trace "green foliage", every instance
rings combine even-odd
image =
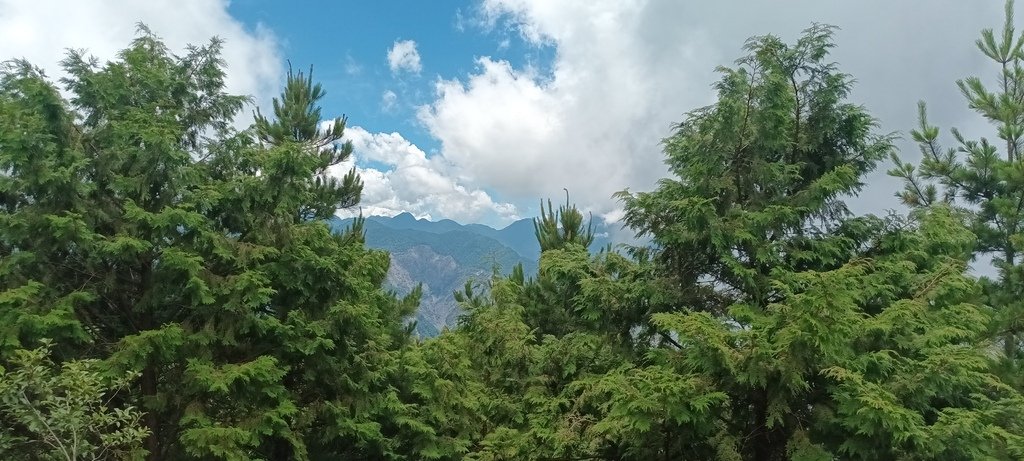
[[[976,237],[961,225],[962,212],[940,207],[905,218],[851,217],[841,200],[859,190],[863,176],[891,151],[891,137],[872,134],[875,122],[861,107],[844,102],[851,80],[826,61],[832,29],[816,25],[791,47],[770,36],[751,39],[737,69],[723,69],[717,104],[691,113],[664,145],[673,179],[664,179],[652,193],[622,194],[628,224],[654,240],[653,248],[632,248],[632,259],[608,250],[591,256],[582,245],[561,241],[560,217],[551,210],[535,224],[544,249],[537,278],[526,279],[519,274],[493,280],[487,297],[468,288],[457,296],[468,312],[458,330],[444,334],[435,341],[467,341],[471,372],[466,375],[485,397],[478,407],[487,422],[470,438],[478,448],[466,457],[480,459],[719,459],[723,460],[920,459],[1015,459],[1021,457],[1023,397],[990,370],[993,343],[985,334],[995,312],[981,304],[983,289],[964,273]]]
[[[326,94],[310,75],[291,72],[270,118],[257,111],[252,128],[233,128],[248,98],[225,94],[219,40],[175,56],[146,29],[115,61],[101,65],[78,52],[68,54],[63,94],[28,62],[8,62],[0,72],[0,364],[0,439],[0,451],[32,459],[221,459],[455,459],[1007,460],[1024,458],[1024,398],[1020,390],[1020,211],[1024,190],[1021,141],[1022,38],[1015,38],[1010,3],[1003,32],[984,31],[978,47],[1003,70],[996,93],[972,78],[959,83],[971,107],[993,122],[1008,151],[1004,160],[995,145],[954,134],[961,147],[943,152],[921,106],[921,128],[913,133],[925,156],[919,168],[897,160],[892,173],[908,181],[901,198],[917,208],[908,216],[851,216],[842,200],[858,192],[864,176],[893,150],[865,109],[846,101],[853,81],[829,61],[833,28],[815,25],[791,46],[773,36],[753,37],[735,68],[721,68],[717,103],[689,113],[664,144],[670,174],[652,192],[620,193],[627,223],[653,245],[589,253],[593,230],[573,204],[543,210],[533,227],[542,252],[536,277],[527,277],[522,264],[482,285],[469,283],[453,295],[465,311],[457,328],[420,343],[411,339],[409,319],[423,291],[399,299],[381,287],[390,265],[387,254],[365,248],[365,220],[335,234],[325,222],[337,209],[357,205],[362,186],[354,169],[337,181],[327,171],[352,156],[343,117],[323,124],[318,101]],[[1000,279],[978,281],[965,272],[976,253],[999,253]]]
[[[343,134],[343,118],[320,131],[317,101],[324,93],[308,76],[291,74],[272,121],[258,114],[254,129],[238,131],[232,127],[247,98],[226,94],[218,39],[176,57],[144,27],[137,39],[112,62],[102,65],[74,51],[65,59],[67,102],[42,74],[24,62],[9,63],[0,77],[0,186],[0,358],[50,337],[59,358],[102,358],[113,373],[141,373],[123,398],[144,411],[149,459],[373,459],[402,457],[388,424],[406,412],[389,380],[399,378],[400,351],[410,336],[404,320],[415,310],[415,295],[400,300],[380,289],[388,267],[388,255],[363,248],[361,221],[337,235],[321,220],[358,201],[361,186],[354,173],[337,182],[326,171],[350,155],[350,145],[335,143]]]
[[[568,191],[566,190],[567,203],[560,207],[556,213],[552,208],[551,200],[548,200],[548,209],[545,214],[541,203],[541,217],[534,220],[535,235],[540,246],[542,252],[549,250],[562,248],[567,245],[573,244],[588,248],[594,239],[594,235],[591,216],[591,221],[584,230],[582,213],[569,203]]]
[[[1004,416],[1020,411],[1020,396],[988,371],[990,345],[981,334],[992,313],[978,305],[980,290],[964,273],[974,235],[959,227],[955,214],[938,209],[909,221],[849,217],[841,198],[858,191],[863,176],[891,151],[890,137],[871,134],[875,122],[862,108],[845,102],[851,80],[826,61],[832,29],[816,25],[791,47],[770,36],[751,39],[737,69],[723,69],[717,104],[693,113],[666,142],[667,163],[677,179],[664,179],[653,193],[623,194],[627,223],[652,237],[659,281],[655,284],[668,301],[653,307],[650,326],[661,332],[659,347],[648,354],[649,386],[670,375],[721,394],[700,394],[702,387],[683,388],[715,412],[718,420],[679,427],[647,425],[648,433],[628,434],[637,447],[654,446],[641,437],[653,432],[681,441],[643,457],[723,459],[1011,459],[1018,456],[1020,428]],[[674,399],[678,388],[664,387],[661,392]],[[949,443],[969,436],[978,444]],[[699,421],[691,410],[681,417]]]
[[[327,94],[319,83],[313,83],[312,68],[308,74],[289,72],[285,89],[280,99],[273,98],[274,121],[269,120],[257,109],[255,116],[255,136],[264,143],[275,146],[299,142],[307,152],[303,157],[316,162],[312,169],[316,177],[312,193],[316,194],[312,201],[333,204],[333,208],[326,207],[310,211],[305,217],[309,219],[330,219],[337,208],[349,208],[358,204],[362,189],[362,184],[353,166],[340,182],[327,174],[327,168],[345,161],[351,156],[353,148],[351,141],[342,141],[347,118],[343,117],[321,124],[321,110],[317,103]]]
[[[654,254],[667,295],[665,305],[654,310],[694,309],[723,314],[732,303],[750,301],[763,307],[774,300],[771,271],[835,267],[847,258],[857,242],[833,235],[847,213],[842,198],[860,189],[863,175],[891,150],[890,137],[871,134],[875,122],[861,107],[845,102],[851,79],[826,60],[832,46],[830,26],[814,26],[791,47],[772,36],[752,38],[746,45],[749,55],[737,61],[738,67],[718,69],[724,75],[718,84],[719,102],[690,113],[665,142],[666,162],[675,178],[662,180],[653,192],[617,194],[625,203],[626,222],[640,234],[651,236],[658,250]]]
[[[978,286],[963,274],[973,238],[950,213],[937,210],[911,229],[901,225],[882,234],[876,245],[886,253],[868,258],[856,258],[834,270],[778,273],[774,282],[782,299],[763,308],[745,303],[733,305],[728,316],[715,316],[706,312],[656,314],[653,322],[676,336],[681,347],[663,356],[682,376],[713,377],[713,388],[730,396],[729,405],[719,408],[728,435],[757,434],[749,441],[736,438],[735,449],[744,459],[784,459],[797,445],[832,458],[855,459],[1014,459],[1020,456],[1022,430],[1014,415],[1023,410],[1021,396],[989,372],[990,343],[981,339],[993,312],[976,304]]]
[[[983,138],[974,141],[952,128],[955,147],[943,148],[939,141],[940,128],[929,124],[925,102],[919,103],[919,127],[911,132],[912,139],[919,144],[922,157],[919,167],[893,156],[895,166],[888,174],[904,179],[905,187],[898,195],[905,204],[917,208],[949,205],[964,209],[967,224],[978,237],[974,249],[977,256],[991,256],[999,274],[996,280],[984,279],[987,303],[1000,309],[991,331],[1003,343],[1003,375],[1024,389],[1024,305],[1022,301],[1024,268],[1019,258],[1024,238],[1024,160],[1020,153],[1024,130],[1024,37],[1017,33],[1014,26],[1013,1],[1007,1],[1004,26],[998,33],[990,29],[984,30],[976,44],[981,53],[992,61],[999,70],[995,88],[988,87],[979,77],[969,77],[956,82],[969,107],[990,123],[1002,145]]]
[[[110,406],[138,375],[131,372],[111,379],[104,375],[107,370],[103,363],[93,359],[66,361],[58,365],[53,362],[51,355],[52,344],[45,340],[43,345],[33,350],[17,350],[12,354],[9,369],[0,368],[0,452],[5,459],[56,459],[69,461],[86,460],[143,459],[146,454],[142,447],[148,431],[140,425],[141,411],[130,405]]]
[[[590,408],[583,404],[581,389],[573,387],[573,383],[585,377],[600,376],[622,363],[622,358],[602,335],[578,331],[559,337],[551,335],[538,336],[524,320],[524,308],[518,303],[529,300],[523,293],[524,279],[514,274],[509,278],[495,278],[486,297],[468,290],[460,295],[467,312],[457,330],[442,334],[433,342],[458,342],[463,344],[462,355],[468,359],[473,384],[480,387],[470,395],[479,401],[477,408],[482,422],[470,436],[475,448],[464,459],[494,460],[509,459],[570,459],[592,453],[597,440],[586,431],[593,419]]]

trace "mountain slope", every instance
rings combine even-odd
[[[517,264],[522,264],[527,275],[536,273],[540,253],[540,248],[535,236],[532,219],[521,219],[499,230],[480,224],[463,225],[451,220],[432,221],[416,218],[407,212],[391,217],[374,216],[366,218],[366,243],[369,247],[386,250],[391,254],[391,263],[386,284],[400,295],[408,293],[419,283],[423,283],[423,294],[417,317],[417,330],[421,336],[432,336],[444,328],[455,324],[460,313],[451,293],[462,289],[467,280],[487,280],[495,268],[506,274]],[[596,237],[591,249],[596,250],[609,244],[607,228],[602,224],[594,222]],[[330,223],[337,231],[348,226],[353,219],[335,219]]]
[[[484,280],[490,277],[495,266],[506,273],[517,264],[522,264],[527,274],[536,272],[537,258],[527,258],[493,238],[484,235],[473,227],[460,225],[452,221],[431,222],[400,215],[394,218],[370,217],[365,222],[366,243],[369,247],[387,250],[392,256],[386,284],[401,295],[410,292],[418,283],[422,283],[423,293],[417,317],[417,332],[422,336],[432,336],[442,329],[455,324],[460,313],[451,293],[461,289],[467,280]],[[331,224],[334,229],[340,230],[350,225],[351,219],[334,219]]]
[[[534,233],[533,219],[529,218],[518,220],[501,229],[497,229],[481,224],[476,223],[463,225],[448,219],[433,221],[415,218],[412,214],[405,212],[392,217],[374,216],[367,218],[367,221],[373,221],[384,225],[389,228],[399,230],[413,230],[437,234],[442,234],[455,231],[463,231],[490,238],[511,249],[523,257],[532,260],[538,259],[540,254],[540,248]],[[612,241],[608,237],[608,227],[599,220],[595,220],[593,224],[595,233],[595,240],[590,247],[594,250],[605,246]]]

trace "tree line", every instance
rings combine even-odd
[[[290,72],[282,94],[244,130],[234,125],[251,99],[227,93],[219,39],[176,55],[145,27],[117,59],[103,64],[75,50],[61,63],[67,75],[55,83],[30,63],[12,59],[0,68],[0,457],[29,460],[327,460],[331,459],[618,460],[1024,460],[1024,174],[1024,35],[1014,30],[1012,2],[1002,30],[984,30],[977,44],[998,76],[993,83],[971,76],[957,82],[967,106],[990,123],[990,139],[930,125],[925,104],[910,138],[920,146],[920,161],[908,161],[865,108],[848,100],[854,80],[830,60],[834,28],[815,24],[791,44],[771,35],[750,38],[733,66],[719,68],[716,102],[687,113],[662,143],[669,175],[648,192],[619,192],[626,225],[650,243],[587,251],[594,234],[574,204],[544,209],[534,226],[542,251],[537,275],[516,267],[453,294],[464,311],[457,327],[423,341],[412,334],[418,290],[401,297],[383,288],[389,255],[365,247],[362,220],[332,234],[325,220],[359,203],[362,184],[354,169],[339,179],[328,171],[352,156],[343,118],[324,121],[318,103],[326,93],[309,72]],[[897,193],[907,209],[880,216],[852,214],[844,204],[864,187],[864,178],[886,160],[906,187]],[[968,266],[980,258],[992,258],[995,276],[975,278]]]

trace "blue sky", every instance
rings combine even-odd
[[[228,8],[231,14],[253,28],[260,24],[274,31],[280,40],[281,54],[299,69],[314,65],[314,74],[329,92],[323,103],[325,114],[347,113],[351,123],[373,131],[399,131],[408,139],[428,151],[437,150],[438,144],[415,118],[415,107],[432,102],[433,84],[438,77],[451,78],[469,74],[475,69],[474,56],[495,56],[520,65],[532,57],[541,54],[536,47],[527,46],[514,34],[486,29],[473,23],[476,2],[466,1],[426,2],[364,1],[325,2],[313,1],[282,2],[270,0],[234,0]],[[398,40],[414,40],[421,59],[422,70],[417,73],[403,72],[396,75],[389,68],[387,53]],[[385,110],[381,97],[388,90],[398,95],[394,107]]]
[[[218,36],[224,38],[228,91],[252,95],[263,106],[280,90],[288,59],[297,70],[311,66],[329,94],[323,104],[324,116],[349,115],[348,136],[355,146],[354,160],[336,169],[337,175],[356,167],[366,184],[360,210],[366,214],[396,214],[405,210],[421,217],[500,225],[537,214],[537,203],[548,196],[559,200],[564,186],[578,205],[612,222],[622,214],[611,194],[624,189],[647,190],[666,174],[659,143],[687,111],[713,102],[714,69],[739,57],[745,38],[773,32],[790,41],[815,21],[839,26],[833,58],[858,81],[851,96],[879,119],[882,131],[904,133],[915,126],[917,101],[928,101],[931,121],[976,136],[992,136],[984,121],[967,109],[954,84],[957,79],[976,74],[986,78],[995,74],[973,46],[981,28],[1001,25],[1002,1],[923,0],[835,2],[815,0],[718,0],[711,2],[664,0],[494,0],[424,1],[118,0],[0,0],[0,57],[24,57],[59,78],[59,61],[68,47],[84,48],[101,59],[110,59],[134,37],[136,22],[144,22],[174,50]],[[900,183],[885,175],[884,166],[868,178],[868,187],[850,203],[855,211],[881,213],[898,206],[893,196]],[[919,153],[906,140],[899,145],[904,159],[915,161]],[[359,210],[338,210],[343,216]]]
[[[478,71],[477,57],[485,56],[507,62],[514,68],[535,68],[541,73],[550,72],[556,49],[548,43],[530,43],[512,27],[503,27],[484,17],[478,1],[420,2],[319,2],[315,1],[285,2],[266,0],[235,0],[229,4],[228,12],[251,29],[264,28],[271,30],[278,39],[279,52],[297,70],[304,70],[312,64],[315,78],[327,89],[328,96],[322,101],[325,116],[348,115],[350,124],[371,132],[396,132],[430,156],[436,156],[443,147],[417,117],[417,110],[435,100],[435,84],[440,80],[458,79]],[[398,42],[414,42],[419,61],[418,69],[395,71],[389,63],[389,53]],[[363,167],[386,171],[390,165],[362,157],[357,164]],[[418,215],[436,219],[462,216],[443,216],[424,210],[394,210],[386,212],[412,211]],[[480,216],[480,220],[499,226],[513,218]],[[485,186],[479,186],[490,196],[498,197],[501,193]],[[321,18],[333,18],[326,25]]]

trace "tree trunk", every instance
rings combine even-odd
[[[786,437],[778,426],[771,428],[767,427],[767,417],[769,396],[767,390],[760,390],[755,405],[755,427],[750,442],[752,446],[750,451],[753,455],[752,461],[785,461]]]
[[[158,461],[162,458],[160,451],[160,430],[158,417],[153,409],[146,409],[145,413],[144,424],[149,431],[149,435],[146,440],[146,448],[149,453],[147,457],[147,461]],[[156,396],[157,392],[157,387],[156,372],[150,364],[143,371],[141,376],[142,394],[143,399],[152,398]]]

